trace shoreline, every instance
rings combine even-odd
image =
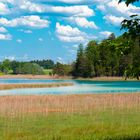
[[[52,79],[56,80],[59,79],[57,80],[61,79],[64,80],[62,79],[66,80],[64,79],[71,80],[84,80],[99,81],[125,81],[125,80],[124,77],[101,77],[85,78],[75,78],[68,76],[70,77],[66,76],[60,76],[56,75],[52,76],[48,75],[30,75],[32,74],[28,75],[22,75],[18,74],[20,75],[0,75],[0,79]],[[126,81],[138,81],[135,79],[128,79]]]
[[[0,75],[0,79],[57,79],[58,77],[59,76],[55,76],[43,75],[30,75],[32,74],[28,75],[22,75],[18,74],[20,75]]]

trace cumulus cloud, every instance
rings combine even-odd
[[[79,29],[75,27],[76,28],[73,28],[69,25],[63,26],[65,25],[60,25],[60,23],[57,23],[56,26],[56,30],[57,36],[61,41],[68,42],[86,42],[87,40],[92,38],[93,39],[97,38],[94,36],[88,35],[84,32],[80,31]]]
[[[4,56],[4,60],[7,59],[11,61],[17,60],[16,59],[16,57],[14,56]]]
[[[23,32],[29,34],[33,33],[32,32],[31,30],[25,30],[21,29],[17,31]]]
[[[10,12],[10,11],[6,4],[5,4],[1,2],[0,3],[0,15],[3,15],[11,13]]]
[[[117,26],[119,26],[124,19],[124,17],[119,17],[111,15],[108,15],[104,16],[104,18],[107,22]]]
[[[59,6],[44,4],[42,4],[38,2],[39,3],[29,0],[21,0],[19,1],[10,1],[10,3],[20,11],[26,11],[34,13],[52,13],[61,14],[75,16],[90,16],[94,15],[94,13],[93,9],[90,8],[86,5],[80,5],[64,6]]]
[[[41,42],[43,41],[43,38],[41,38],[37,39]]]
[[[0,33],[4,33],[8,32],[6,28],[2,27],[0,27]]]
[[[126,6],[125,2],[123,2],[119,4],[118,5],[118,0],[110,0],[107,2],[98,2],[99,5],[97,5],[97,9],[101,10],[105,15],[104,18],[107,22],[117,26],[120,25],[121,21],[125,18],[127,18],[131,15],[138,14],[140,13],[140,7],[138,7],[134,5],[130,4],[129,6]]]
[[[59,34],[69,36],[75,36],[84,35],[85,33],[80,31],[78,28],[73,28],[69,25],[65,26],[63,25],[59,25],[61,24],[57,22],[56,27],[56,32]]]
[[[11,40],[12,38],[13,37],[9,34],[0,34],[0,40]]]
[[[71,0],[73,1],[69,0],[58,0],[58,1],[66,3],[75,4],[81,3],[86,1],[88,0]]]
[[[81,5],[83,6],[79,5],[81,6],[77,5],[79,6],[47,6],[44,10],[44,12],[50,12],[55,13],[59,14],[57,13],[62,14],[64,14],[72,16],[86,16],[84,17],[89,16],[93,16],[94,14],[94,13],[93,9],[91,9],[86,5]]]
[[[26,26],[34,28],[44,28],[49,26],[49,21],[45,19],[42,19],[38,16],[32,15],[30,16],[24,16],[10,20],[9,20],[5,18],[0,18],[0,25],[11,27],[22,26]]]
[[[131,4],[129,6],[125,6],[127,5],[123,2],[119,4],[118,5],[118,1],[117,0],[113,0],[111,1],[107,4],[107,8],[109,8],[109,13],[110,11],[116,15],[125,16],[129,16],[135,14],[139,14],[140,12],[140,7],[137,7]]]
[[[18,44],[19,43],[22,43],[22,40],[21,39],[17,39]]]
[[[84,17],[71,17],[66,19],[68,19],[68,21],[73,22],[79,26],[79,27],[88,28],[98,29],[98,27],[93,21],[89,21]]]

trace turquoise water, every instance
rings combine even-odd
[[[47,80],[41,79],[43,80],[27,79],[0,79],[0,83],[48,83],[67,82],[71,82],[75,84],[73,86],[61,87],[43,88],[34,88],[18,89],[6,90],[2,90],[0,91],[0,95],[36,95],[41,94],[39,95],[50,94],[87,94],[85,93],[93,94],[112,93],[125,93],[140,92],[140,82],[138,81],[93,81],[67,80],[51,80],[53,79],[48,80],[47,78]]]

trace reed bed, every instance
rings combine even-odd
[[[140,96],[139,92],[134,94],[107,94],[99,95],[95,94],[93,95],[89,94],[85,95],[43,95],[15,96],[1,96],[0,99],[0,114],[6,113],[8,114],[12,112],[16,115],[16,114],[21,113],[47,113],[59,112],[70,113],[74,112],[80,113],[92,111],[101,111],[110,109],[110,110],[114,111],[118,110],[122,110],[124,109],[129,111],[131,109],[136,109],[137,111],[140,110]]]
[[[95,94],[79,95],[49,95],[19,96],[0,96],[0,140],[63,140],[127,140],[140,139],[140,93],[133,93],[131,94],[105,94],[99,95]]]
[[[72,83],[52,83],[48,84],[40,83],[35,84],[37,83],[33,84],[35,83],[31,84],[0,84],[0,90],[14,89],[25,88],[43,88],[47,87],[45,88],[49,87],[47,88],[54,87],[67,86],[71,86],[74,84]]]

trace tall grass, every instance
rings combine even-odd
[[[33,84],[0,84],[0,90],[12,89],[23,88],[38,88],[53,87],[67,86],[71,86],[74,84],[72,83],[57,83],[45,84],[41,83],[35,84],[37,83]]]
[[[25,96],[4,96],[0,97],[0,140],[103,140],[117,140],[140,139],[140,94],[136,94],[124,94],[92,95],[59,95]]]

